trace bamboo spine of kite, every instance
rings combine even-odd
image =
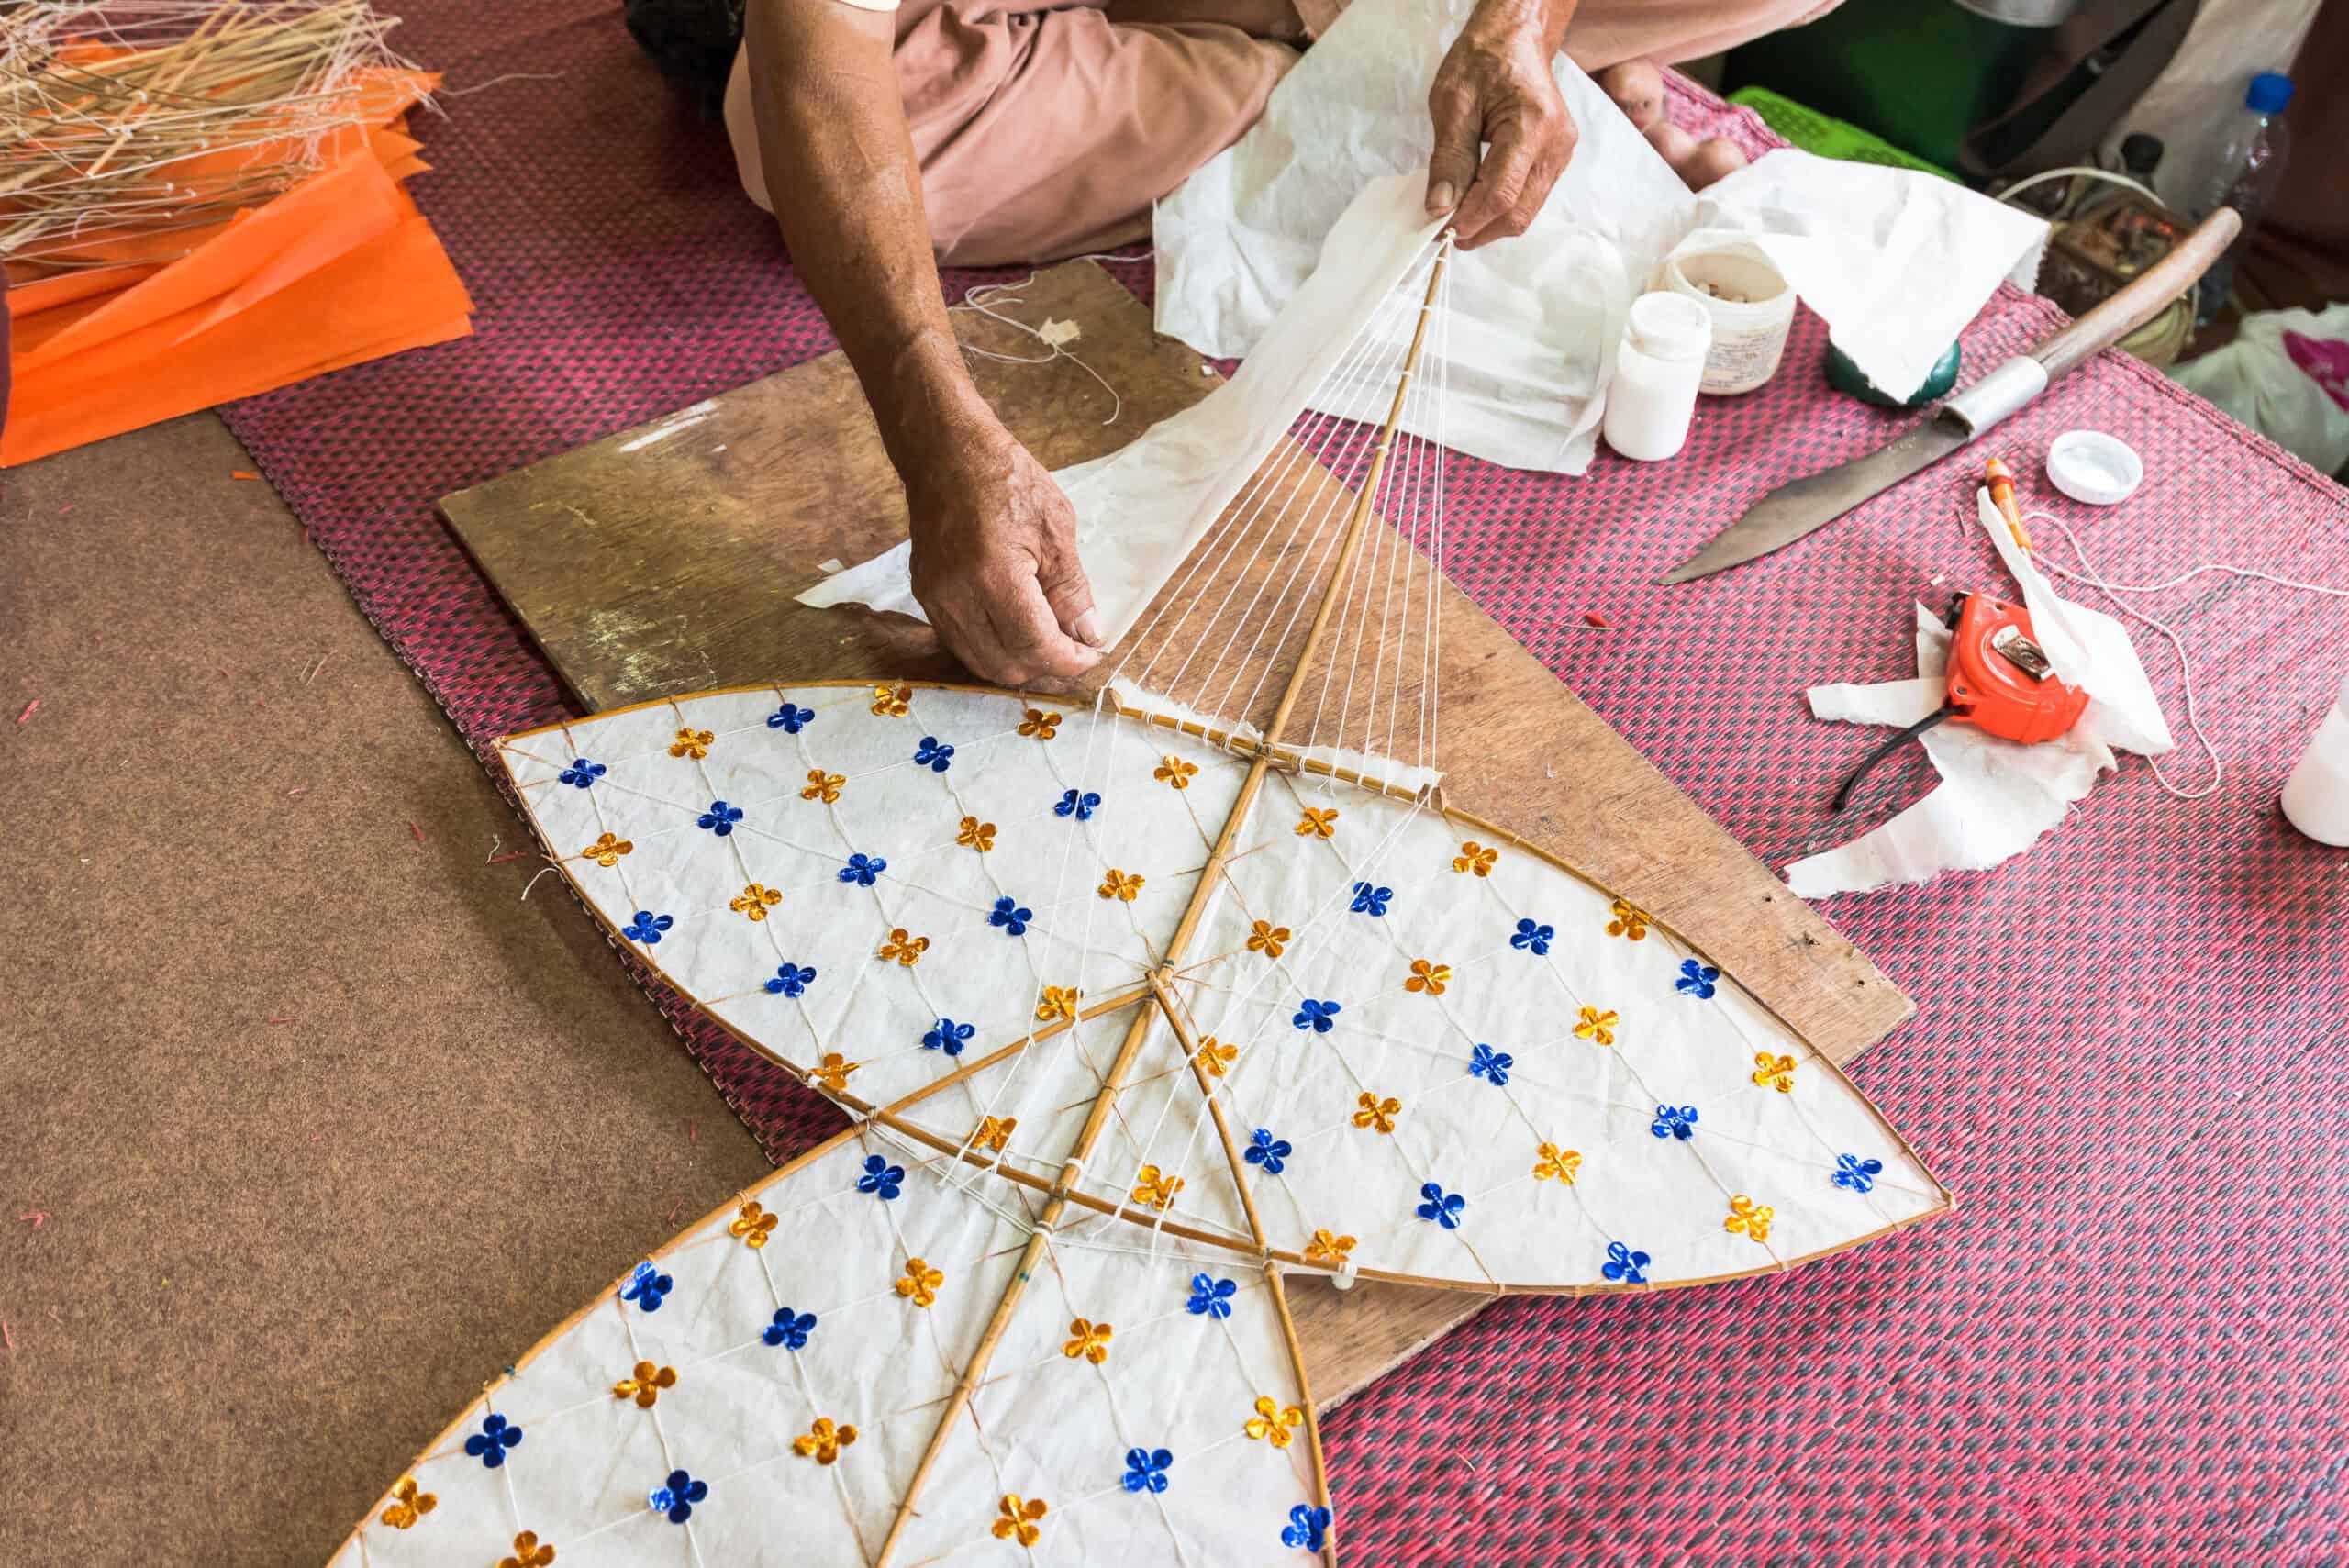
[[[1038,1218],[1000,1301],[952,1392],[906,1489],[874,1562],[884,1568],[914,1514],[922,1486],[985,1373],[1099,1136],[1153,1018],[1162,1016],[1180,1032],[1164,986],[1208,910],[1232,850],[1252,811],[1271,761],[1270,746],[1280,739],[1344,588],[1350,566],[1359,550],[1425,338],[1453,242],[1448,230],[1439,244],[1413,334],[1371,465],[1353,505],[1340,554],[1272,721],[1265,728],[1266,747],[1257,752],[1152,980],[1155,1006],[1139,1007],[1072,1151]],[[1218,1104],[1209,1096],[1260,1251],[1265,1241]],[[1275,1281],[1274,1295],[1300,1385],[1305,1375],[1284,1293]],[[1317,1500],[1326,1507],[1327,1483],[1317,1430],[1310,1435]]]

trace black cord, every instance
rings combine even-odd
[[[1887,756],[1898,748],[1955,715],[1957,711],[1954,706],[1945,703],[1931,714],[1898,731],[1869,752],[1846,778],[1832,798],[1831,809],[1838,814],[1844,809],[1853,792],[1869,772]]]

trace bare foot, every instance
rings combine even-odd
[[[1740,146],[1730,139],[1715,137],[1698,141],[1685,161],[1674,164],[1675,170],[1693,191],[1700,191],[1728,174],[1746,166],[1749,161]]]
[[[1726,138],[1698,139],[1667,119],[1663,72],[1651,59],[1641,58],[1614,65],[1598,73],[1595,81],[1692,190],[1701,190],[1748,162],[1742,150]]]
[[[1599,72],[1595,81],[1639,130],[1645,132],[1664,120],[1664,82],[1661,69],[1651,60],[1641,58],[1618,64]]]
[[[1748,163],[1744,152],[1735,142],[1724,138],[1697,139],[1689,132],[1664,119],[1646,128],[1647,140],[1691,189],[1698,192]]]

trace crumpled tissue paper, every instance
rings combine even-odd
[[[1669,255],[1743,239],[1762,248],[1866,376],[1881,387],[1916,387],[2004,277],[2032,281],[2047,230],[2042,220],[1935,176],[1778,150],[1695,195],[1590,79],[1561,54],[1553,71],[1580,135],[1573,159],[1526,235],[1459,255],[1454,265],[1447,444],[1508,467],[1580,474],[1588,466],[1626,312]],[[1216,357],[1251,353],[1283,304],[1313,268],[1320,241],[1367,180],[1394,173],[1423,179],[1431,144],[1427,88],[1474,0],[1354,0],[1275,91],[1259,123],[1156,206],[1157,329]],[[1364,417],[1365,406],[1330,410]]]
[[[2173,738],[2126,630],[2112,617],[2063,601],[2020,546],[1986,491],[1976,492],[1981,522],[2022,592],[2036,639],[2060,677],[2088,691],[2091,701],[2072,730],[2057,740],[2026,746],[2002,740],[1963,723],[1946,722],[1919,738],[1943,782],[1925,797],[1883,824],[1838,848],[1791,863],[1785,873],[1790,889],[1805,900],[1922,881],[1946,870],[1984,870],[2022,851],[2062,820],[2071,804],[2086,796],[2101,773],[2117,765],[2116,750],[2159,755],[2175,748]],[[1918,721],[1942,704],[1951,634],[1933,613],[1917,606],[1918,678],[1865,685],[1835,684],[1814,687],[1806,694],[1820,718],[1896,728]]]

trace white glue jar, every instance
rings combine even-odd
[[[1640,295],[1631,306],[1601,426],[1608,444],[1624,457],[1646,462],[1674,457],[1685,444],[1705,367],[1711,337],[1710,320],[1703,305],[1687,295],[1661,291]]]
[[[2321,843],[2349,848],[2349,677],[2345,677],[2341,693],[2283,789],[2280,803],[2285,816],[2301,833]]]

